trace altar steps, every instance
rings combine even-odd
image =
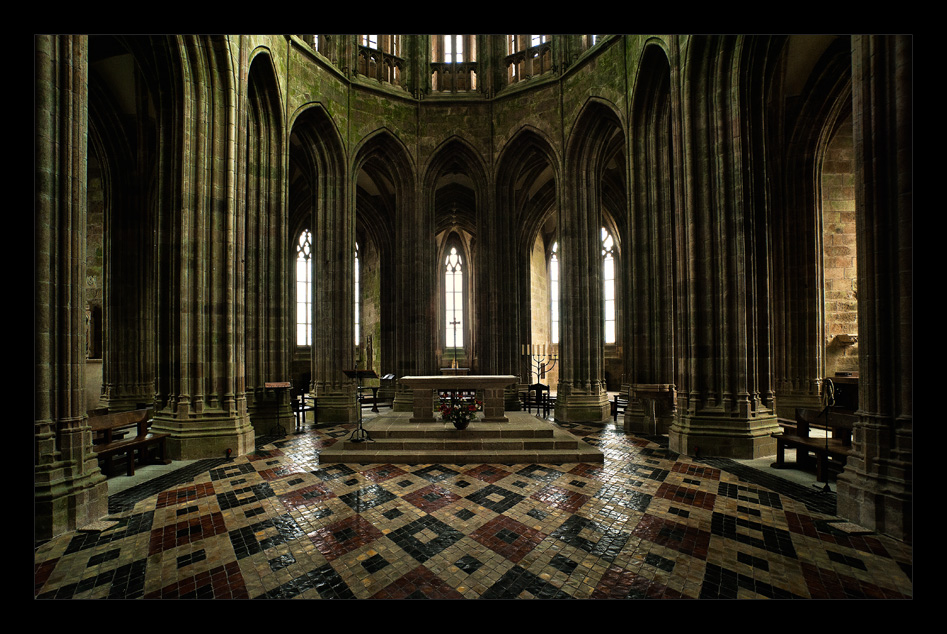
[[[371,419],[363,424],[364,434],[352,434],[320,452],[320,463],[359,463],[427,464],[432,463],[459,464],[487,463],[512,464],[526,463],[553,464],[586,462],[604,463],[604,456],[598,449],[551,423],[522,412],[507,412],[510,423],[486,423],[476,420],[465,430],[457,430],[449,423],[411,423],[409,413],[395,413]]]

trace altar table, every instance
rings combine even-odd
[[[518,377],[510,375],[439,375],[437,376],[403,376],[400,382],[413,390],[413,413],[412,422],[436,422],[434,407],[434,395],[436,389],[459,390],[482,390],[484,394],[482,416],[481,420],[485,422],[508,422],[509,420],[504,414],[504,387],[518,382]]]

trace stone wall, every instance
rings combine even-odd
[[[854,152],[851,119],[840,127],[830,145],[823,166],[822,183],[825,344],[826,348],[826,376],[834,376],[836,372],[858,371],[858,346],[848,335],[857,336],[858,330],[857,318],[856,245],[854,172]]]

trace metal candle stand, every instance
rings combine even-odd
[[[529,382],[532,383],[532,375],[535,369],[537,376],[537,382],[541,382],[545,378],[547,373],[552,371],[558,360],[558,354],[539,354],[531,347],[524,346],[524,350],[523,354],[526,358],[530,368],[530,373]]]
[[[357,426],[348,439],[353,442],[374,441],[363,427],[363,422],[360,391],[361,378],[378,378],[374,370],[357,370],[358,361],[356,363],[356,370],[343,370],[344,374],[350,378],[356,378],[356,404],[358,415]]]

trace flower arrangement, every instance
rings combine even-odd
[[[440,412],[443,420],[451,422],[455,428],[462,430],[466,428],[472,420],[476,419],[476,412],[482,410],[482,402],[475,399],[453,399],[443,403],[440,408]]]

